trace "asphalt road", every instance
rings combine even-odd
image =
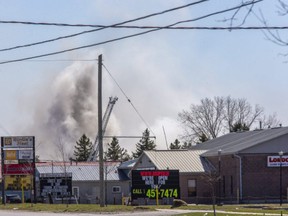
[[[173,210],[165,209],[160,209],[156,211],[152,211],[146,212],[148,211],[131,212],[115,213],[116,214],[110,213],[61,213],[41,212],[31,212],[15,210],[8,210],[10,211],[4,210],[0,210],[0,216],[93,216],[97,215],[106,216],[148,216],[146,215],[153,216],[170,216],[189,212],[189,210],[181,210],[177,209]]]

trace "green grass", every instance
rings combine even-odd
[[[111,212],[115,213],[120,212],[144,211],[151,210],[149,211],[153,211],[156,209],[155,206],[143,207],[128,206],[122,205],[109,205],[104,207],[100,207],[100,205],[92,204],[68,204],[70,205],[62,204],[34,204],[32,205],[27,203],[23,204],[8,204],[4,205],[2,204],[0,205],[0,209],[11,210],[18,210],[37,211],[58,212],[79,212],[83,213],[94,212]]]
[[[146,206],[137,206],[115,205],[110,205],[102,207],[96,204],[68,204],[70,205],[62,204],[31,204],[27,203],[25,204],[12,204],[0,205],[0,209],[13,210],[37,211],[56,212],[79,212],[83,213],[104,212],[109,212],[113,213],[122,212],[147,211],[153,211],[157,209],[164,208],[169,209],[172,207],[169,205],[162,205],[156,206],[152,205]],[[288,204],[284,204],[280,210],[279,205],[273,205],[269,204],[257,205],[248,204],[246,205],[230,205],[216,206],[217,216],[223,216],[232,215],[237,216],[241,214],[231,214],[228,212],[246,212],[248,216],[250,213],[258,213],[263,215],[270,213],[277,214],[281,215],[281,210],[283,214],[288,214]],[[179,207],[178,209],[207,211],[206,216],[213,216],[213,212],[210,212],[213,210],[212,205],[191,205],[187,206]],[[202,213],[181,214],[184,215],[202,216],[206,213],[200,212]],[[218,213],[218,211],[227,211],[224,213]]]
[[[279,204],[246,204],[242,205],[230,205],[216,206],[216,212],[219,211],[224,211],[228,213],[217,213],[217,215],[223,215],[227,216],[228,215],[232,215],[236,216],[237,214],[229,214],[229,212],[239,212],[243,213],[246,212],[245,216],[249,214],[250,213],[256,213],[264,215],[265,214],[277,214],[281,215],[281,210],[283,214],[288,214],[288,204],[285,204],[280,208]],[[214,210],[213,209],[211,205],[188,205],[190,206],[180,207],[180,209],[207,210],[207,215],[205,216],[212,216],[214,212],[209,212]],[[202,216],[206,213],[200,212],[202,213],[193,213],[194,216],[195,215],[200,215]],[[184,215],[192,215],[192,214],[181,214]],[[243,214],[238,214],[238,215],[242,215],[243,216]]]

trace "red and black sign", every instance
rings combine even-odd
[[[34,164],[32,163],[30,164],[26,163],[28,164],[22,163],[24,164],[4,164],[4,168],[3,171],[5,175],[20,175],[18,174],[33,175],[34,173]]]
[[[156,199],[158,195],[158,199],[167,198],[180,198],[179,175],[179,170],[132,170],[132,183],[131,196],[132,200],[139,198],[145,198]]]

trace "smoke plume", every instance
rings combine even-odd
[[[61,72],[55,79],[51,86],[50,92],[47,97],[41,99],[41,104],[37,104],[42,108],[38,107],[36,113],[33,127],[36,131],[36,136],[39,146],[36,145],[36,149],[41,158],[55,158],[57,152],[60,144],[64,146],[68,157],[73,156],[73,152],[76,141],[85,133],[93,142],[97,132],[97,88],[96,69],[95,64],[87,63],[74,63]]]

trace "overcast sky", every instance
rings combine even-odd
[[[168,145],[181,135],[181,128],[177,120],[178,113],[188,108],[190,104],[197,104],[203,97],[226,96],[237,98],[245,98],[253,105],[258,104],[264,107],[266,115],[276,113],[284,127],[288,122],[287,110],[288,102],[287,98],[288,86],[287,59],[280,54],[288,53],[287,47],[278,46],[265,38],[263,32],[254,30],[214,31],[210,30],[162,30],[140,36],[102,45],[42,58],[0,65],[0,94],[2,102],[0,108],[0,136],[36,135],[37,151],[42,159],[55,158],[55,143],[62,137],[69,137],[64,141],[67,148],[71,153],[76,142],[83,133],[87,133],[93,141],[97,133],[97,61],[78,61],[96,59],[103,53],[104,64],[122,89],[122,92],[103,68],[103,114],[105,110],[110,96],[115,96],[119,98],[113,110],[106,135],[141,136],[148,124],[156,138],[157,149],[166,149],[163,127],[166,133]],[[0,21],[19,21],[57,23],[110,25],[197,1],[147,0],[80,0],[45,1],[29,0],[24,1],[18,0],[6,1],[0,0]],[[0,62],[39,55],[92,44],[144,31],[140,29],[107,29],[92,33],[40,45],[0,52]],[[42,41],[93,29],[91,28],[11,24],[0,24],[0,33],[1,49]],[[240,0],[211,0],[200,4],[126,25],[164,26],[179,21],[191,19],[239,5]],[[287,18],[278,16],[278,1],[264,0],[253,7],[256,14],[262,13],[267,19],[269,26],[287,26]],[[196,22],[185,23],[185,26],[220,26],[227,27],[231,23],[222,21],[233,16],[233,12],[210,17]],[[120,145],[133,152],[138,139],[120,139]],[[262,26],[255,16],[251,14],[246,19],[244,26]],[[235,17],[233,25],[240,25],[248,10],[244,7]],[[146,122],[145,124],[122,93],[123,90]],[[287,36],[287,29],[279,32]]]

